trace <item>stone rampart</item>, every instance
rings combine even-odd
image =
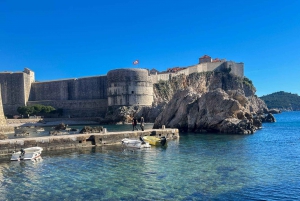
[[[230,74],[231,73],[240,77],[244,77],[244,64],[242,63],[236,63],[232,61],[220,61],[218,62],[208,62],[186,67],[185,69],[178,71],[175,73],[169,72],[157,74],[152,74],[150,75],[153,83],[158,83],[160,80],[167,81],[171,78],[178,75],[183,74],[187,75],[198,72],[202,72],[223,70],[226,68],[231,68]]]
[[[148,70],[144,69],[118,69],[109,71],[107,76],[108,78],[108,106],[127,105],[152,105],[153,99],[153,84],[148,72]]]
[[[150,76],[153,84],[158,83],[160,80],[165,81],[171,80],[170,79],[173,75],[173,73],[164,73],[160,74],[154,74],[156,75],[151,74]]]
[[[9,73],[11,72],[3,72],[5,73],[0,73],[0,78],[1,90],[2,98],[4,113],[7,115],[12,115],[17,114],[17,108],[20,106],[25,106],[27,101],[26,96],[26,92],[28,95],[28,86],[25,87],[25,83],[30,85],[30,81],[28,84],[28,81],[30,79],[29,75],[23,72]]]
[[[34,101],[30,101],[26,104],[29,105],[34,105],[36,104],[49,105],[57,109],[60,108],[64,109],[63,115],[66,117],[70,116],[73,117],[104,117],[107,109],[107,99],[93,99],[91,100],[54,100]]]
[[[50,100],[68,100],[68,83],[71,81],[67,80],[62,80],[62,81],[42,82],[37,82],[32,84],[32,87],[29,101],[33,101]]]
[[[97,76],[91,77],[74,79],[58,80],[54,81],[42,82],[38,82],[32,83],[32,87],[31,92],[30,101],[53,100],[86,100],[99,99],[103,99],[107,98],[107,76]]]
[[[230,66],[231,70],[231,73],[240,77],[244,77],[244,63],[238,63],[230,61],[226,63],[228,69]]]
[[[168,72],[148,76],[150,72],[146,69],[138,69],[134,68],[126,69],[117,69],[108,72],[107,76],[98,76],[70,79],[41,82],[34,82],[34,72],[26,68],[21,72],[12,73],[10,72],[4,72],[0,73],[0,79],[3,107],[5,115],[10,116],[17,114],[17,108],[21,106],[37,104],[50,105],[56,108],[63,108],[66,114],[76,117],[81,116],[103,116],[108,106],[119,106],[123,105],[130,106],[134,105],[149,106],[153,104],[153,84],[157,83],[161,80],[169,80],[173,77],[182,74],[188,75],[197,72],[201,72],[221,70],[224,68],[231,68],[231,73],[241,77],[244,77],[244,64],[224,60],[216,62],[206,62],[187,67],[184,69],[175,73]]]
[[[75,135],[53,136],[46,137],[26,138],[10,139],[4,140],[0,140],[0,157],[8,159],[14,151],[18,151],[22,148],[27,148],[37,146],[42,147],[44,151],[48,151],[66,149],[80,149],[86,147],[97,146],[101,146],[119,143],[120,144],[122,139],[126,138],[137,139],[141,136],[155,136],[160,137],[165,136],[168,140],[173,139],[179,138],[179,133],[178,129],[150,129],[152,130],[138,131],[110,132],[102,133],[77,134]]]

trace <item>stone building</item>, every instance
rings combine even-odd
[[[34,72],[27,68],[22,72],[0,72],[0,77],[1,91],[4,113],[5,115],[10,116],[16,115],[18,106],[27,106],[36,104],[49,105],[55,108],[63,108],[65,116],[80,117],[104,117],[109,106],[130,106],[134,105],[151,106],[153,101],[153,84],[163,80],[168,80],[175,76],[182,74],[188,75],[196,72],[217,71],[226,68],[231,68],[230,73],[243,77],[244,75],[244,64],[231,61],[216,59],[213,60],[210,56],[205,55],[199,59],[199,63],[188,67],[176,68],[176,71],[172,71],[160,73],[152,70],[150,74],[148,69],[133,68],[123,69],[117,69],[109,71],[107,75],[103,76],[97,76],[41,82],[35,82]]]
[[[203,56],[199,58],[199,64],[202,63],[211,63],[212,62],[212,58],[211,57],[207,55],[203,55]]]

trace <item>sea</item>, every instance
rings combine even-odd
[[[42,153],[42,158],[35,161],[19,161],[0,160],[0,200],[115,200],[300,200],[300,112],[284,112],[275,116],[277,123],[264,123],[262,129],[251,135],[236,135],[180,133],[180,138],[176,140],[170,140],[167,147],[152,147],[148,149],[127,149],[119,145],[88,148],[77,150],[67,150]],[[117,131],[132,130],[130,125],[109,126],[108,131]],[[146,128],[151,128],[153,124],[146,124]]]

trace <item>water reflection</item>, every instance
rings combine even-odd
[[[125,149],[120,144],[69,150],[44,151],[42,154],[43,160],[36,163],[28,160],[24,163],[0,162],[0,200],[25,200],[142,200],[277,200],[299,200],[300,176],[299,172],[300,164],[295,162],[300,160],[300,145],[294,140],[299,138],[300,125],[291,132],[291,128],[281,129],[284,125],[279,123],[265,125],[265,129],[259,131],[255,134],[246,136],[181,134],[179,139],[169,141],[166,148],[153,146],[149,149],[139,149],[132,151]]]

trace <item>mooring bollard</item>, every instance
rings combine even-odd
[[[103,133],[107,133],[107,128],[103,128]]]
[[[164,130],[165,129],[165,125],[162,125],[162,129]]]

